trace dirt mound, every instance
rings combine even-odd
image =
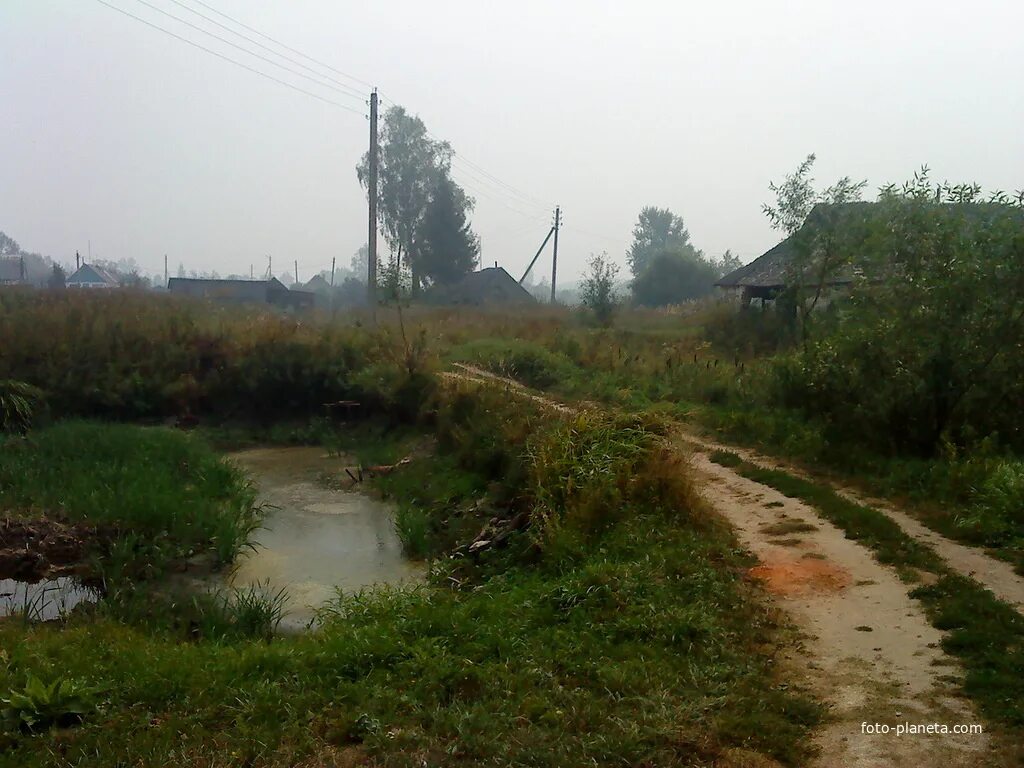
[[[34,583],[43,579],[82,571],[87,561],[92,554],[103,550],[112,538],[112,532],[84,523],[73,524],[51,519],[8,519],[0,519],[0,578]]]
[[[810,558],[802,558],[798,560],[779,560],[765,562],[749,570],[748,574],[762,583],[769,592],[787,596],[840,591],[850,586],[851,578],[847,571],[829,562]]]

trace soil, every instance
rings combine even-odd
[[[84,523],[70,523],[55,519],[41,518],[34,519],[0,518],[0,578],[32,583],[71,574],[82,575],[87,569],[89,560],[93,554],[104,551],[113,537],[113,531]]]
[[[937,723],[949,725],[982,723],[971,704],[957,693],[958,663],[939,648],[943,633],[931,626],[920,607],[891,568],[879,564],[865,548],[846,538],[843,532],[806,505],[710,461],[705,453],[696,453],[691,462],[703,481],[705,498],[733,526],[742,544],[760,560],[747,574],[769,592],[803,635],[803,647],[790,652],[784,661],[796,677],[804,678],[830,709],[830,719],[815,737],[820,756],[811,764],[816,768],[895,768],[899,766],[949,766],[964,768],[996,764],[995,744],[988,734],[929,736],[863,733],[862,724]],[[800,524],[801,541],[780,543],[764,530]]]
[[[989,590],[999,599],[1024,613],[1024,577],[1015,571],[1012,564],[992,557],[983,550],[954,541],[927,527],[907,512],[879,499],[871,498],[853,489],[829,481],[827,483],[835,492],[853,502],[871,507],[883,513],[899,526],[905,534],[931,548],[953,570],[976,581]],[[724,450],[733,452],[748,462],[767,468],[782,470],[799,477],[818,482],[822,482],[799,468],[762,455],[752,450],[721,444],[708,438],[687,434],[686,439],[703,451]]]

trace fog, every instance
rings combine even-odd
[[[638,211],[647,204],[670,208],[685,219],[695,245],[714,257],[729,248],[747,262],[779,240],[760,211],[770,180],[780,179],[811,151],[817,153],[816,177],[826,183],[846,173],[874,187],[907,178],[926,162],[938,179],[976,180],[986,188],[1014,190],[1024,186],[1024,4],[1013,2],[752,2],[480,2],[208,0],[209,5],[380,89],[386,102],[403,104],[474,166],[458,161],[453,176],[478,200],[472,222],[482,241],[482,263],[498,262],[518,277],[544,237],[556,202],[564,209],[559,279],[574,280],[590,253],[605,250],[622,261]],[[348,259],[366,239],[365,197],[353,169],[368,144],[363,102],[315,85],[189,29],[135,0],[108,0],[111,4],[355,111],[327,104],[214,57],[91,0],[4,0],[0,5],[0,97],[5,108],[0,130],[0,228],[27,248],[73,263],[75,251],[110,260],[133,258],[147,271],[162,272],[165,252],[174,271],[262,272],[271,253],[278,274],[298,262],[301,279]],[[227,36],[169,0],[147,2]],[[330,73],[364,94],[366,86]]]

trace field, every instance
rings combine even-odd
[[[805,765],[817,750],[812,736],[829,718],[822,694],[783,657],[800,644],[796,630],[748,572],[756,562],[705,500],[679,435],[710,434],[796,461],[823,482],[838,479],[901,503],[935,529],[1022,565],[1024,535],[1014,492],[1021,464],[1010,447],[958,448],[927,456],[879,450],[776,398],[785,354],[766,351],[756,331],[733,328],[729,307],[698,304],[681,314],[625,311],[609,329],[565,308],[508,313],[382,308],[377,314],[303,318],[220,310],[124,292],[108,296],[0,293],[0,379],[30,384],[31,418],[0,440],[0,507],[7,518],[92,528],[75,572],[101,587],[105,598],[50,623],[25,615],[0,620],[0,709],[7,725],[0,739],[0,765],[217,765]],[[280,608],[272,591],[208,597],[167,592],[166,577],[192,558],[223,568],[242,550],[262,515],[251,486],[216,455],[226,446],[289,442],[320,445],[370,466],[412,460],[372,481],[373,492],[396,502],[398,531],[408,555],[430,562],[430,578],[419,587],[341,595],[322,609],[320,631],[292,638],[273,634]],[[877,520],[781,474],[769,476],[724,452],[717,460],[813,505],[888,564],[937,575],[916,591],[936,626],[955,630],[949,650],[966,664],[964,690],[994,727],[1019,732],[1019,615]],[[353,416],[324,406],[340,400],[360,403]],[[11,388],[0,396],[13,414]]]

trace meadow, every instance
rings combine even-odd
[[[14,617],[0,622],[0,708],[5,718],[0,765],[111,765],[128,758],[136,765],[500,764],[573,765],[700,762],[739,766],[764,757],[797,766],[810,752],[808,733],[824,711],[774,663],[790,634],[742,575],[750,563],[726,528],[704,507],[679,457],[667,448],[665,415],[586,409],[572,413],[509,397],[503,386],[472,386],[438,375],[444,350],[453,350],[478,330],[527,336],[566,321],[561,313],[530,318],[385,317],[303,322],[274,316],[231,313],[126,295],[33,297],[5,304],[3,377],[27,381],[44,391],[28,434],[4,437],[0,476],[11,479],[2,499],[6,514],[102,522],[113,530],[113,548],[153,567],[132,571],[104,601],[45,624]],[[382,459],[404,453],[406,442],[431,438],[436,447],[377,485],[400,504],[399,527],[410,553],[431,558],[431,579],[419,588],[343,595],[323,609],[321,630],[301,637],[275,637],[276,597],[252,593],[229,601],[165,593],[158,572],[189,553],[209,552],[224,561],[244,543],[224,530],[244,532],[260,515],[243,480],[215,459],[209,440],[281,438],[315,441]],[[360,401],[358,423],[331,421],[320,406],[342,398]],[[489,525],[503,534],[498,545],[467,549]],[[77,374],[48,380],[66,354]],[[189,433],[162,425],[198,421],[202,428]],[[77,326],[75,352],[57,340]],[[243,394],[225,386],[246,372]],[[109,390],[107,384],[134,377],[138,383]],[[100,572],[118,560],[99,552]],[[280,395],[271,408],[260,398]]]

